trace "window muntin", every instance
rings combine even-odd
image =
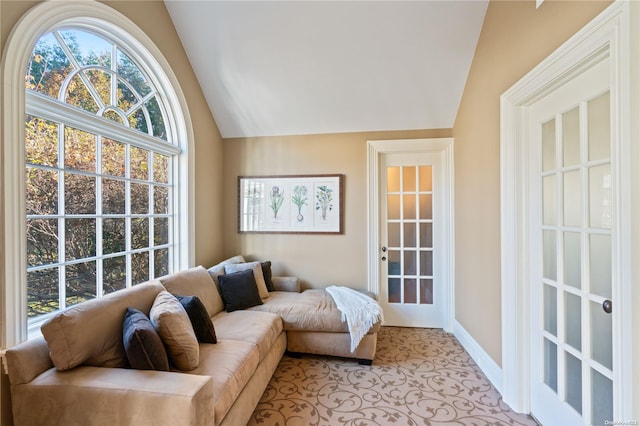
[[[27,241],[27,312],[30,326],[39,323],[55,311],[171,272],[172,258],[177,252],[172,234],[177,217],[173,214],[173,168],[180,150],[167,142],[169,132],[162,98],[142,71],[118,44],[84,30],[66,28],[45,34],[36,44],[28,66],[26,78],[26,124],[25,129]],[[99,123],[86,117],[87,111],[99,118]]]
[[[29,61],[26,79],[26,89],[48,96],[126,127],[134,129],[167,141],[165,110],[157,92],[140,68],[120,46],[88,31],[77,29],[60,29],[48,33],[41,37],[36,44]]]

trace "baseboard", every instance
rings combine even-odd
[[[496,389],[502,394],[502,385],[503,375],[502,370],[496,363],[487,353],[466,330],[459,322],[454,320],[453,333],[454,335],[469,354]]]

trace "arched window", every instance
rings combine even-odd
[[[169,67],[149,40],[130,21],[106,6],[91,2],[80,2],[66,11],[69,16],[40,29],[30,47],[22,73],[24,108],[21,150],[14,150],[22,165],[20,191],[13,191],[13,200],[5,198],[5,213],[9,210],[7,202],[19,200],[23,207],[10,212],[8,219],[20,224],[22,231],[12,237],[22,238],[23,255],[17,254],[8,267],[23,269],[7,273],[19,278],[19,289],[10,290],[11,281],[5,280],[5,293],[20,301],[22,307],[14,311],[14,322],[28,325],[28,335],[37,333],[42,322],[61,309],[163,275],[190,264],[191,252],[189,241],[188,152],[189,128],[185,119],[186,105]],[[43,4],[27,15],[61,15]],[[18,341],[26,338],[25,326],[15,333]],[[11,244],[11,234],[4,245]]]

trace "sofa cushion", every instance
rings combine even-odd
[[[159,281],[151,282],[137,285],[131,288],[117,291],[98,299],[91,300],[81,303],[61,312],[45,323],[41,328],[42,333],[48,345],[52,362],[58,370],[67,370],[82,364],[100,367],[126,367],[128,364],[123,344],[122,321],[128,307],[136,308],[147,315],[157,294],[165,289]]]
[[[252,270],[259,294],[261,299],[265,299],[269,297],[269,292],[266,285],[263,273],[262,266],[260,262],[256,261],[256,262],[241,263],[235,264],[231,264],[225,265],[225,273],[228,274],[248,270]]]
[[[161,339],[148,317],[142,312],[136,309],[128,308],[123,321],[123,342],[127,358],[132,368],[144,370],[156,370],[169,371],[169,364],[167,354]]]
[[[214,326],[206,309],[200,300],[197,296],[181,296],[177,295],[176,297],[185,309],[193,327],[198,342],[215,344],[217,340]]]
[[[262,304],[255,281],[254,275],[252,270],[246,270],[229,274],[219,276],[220,287],[227,312],[231,312]]]
[[[251,343],[257,346],[261,359],[265,357],[279,336],[283,329],[282,319],[279,315],[272,313],[247,310],[227,312],[221,312],[212,318],[218,334],[218,339],[223,340],[238,340]]]
[[[194,295],[198,297],[207,310],[210,317],[224,309],[224,304],[213,280],[205,268],[201,266],[197,266],[160,278],[160,280],[167,290],[174,295],[189,296]]]
[[[268,300],[261,305],[250,308],[250,310],[263,311],[275,313],[281,316],[286,331],[295,330],[333,332],[349,332],[347,322],[342,320],[342,315],[330,294],[325,289],[308,289],[300,293],[274,291]],[[379,330],[381,323],[377,322],[368,333],[375,333]]]
[[[199,345],[189,318],[181,303],[171,294],[165,290],[158,294],[151,308],[150,315],[151,321],[158,332],[167,350],[169,357],[176,367],[181,370],[186,371],[192,370],[198,366],[199,358]]]
[[[234,340],[224,340],[220,339],[216,345],[206,344],[200,344],[201,359],[199,366],[188,373],[198,375],[209,376],[213,378],[213,400],[216,424],[221,422],[253,375],[261,360],[256,346],[250,343]]]

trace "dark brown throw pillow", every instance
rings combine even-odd
[[[254,306],[261,305],[262,301],[259,295],[252,268],[246,270],[219,276],[218,278],[223,299],[227,312],[231,312],[248,308]]]
[[[266,261],[261,263],[261,266],[266,286],[268,291],[271,292],[275,291],[275,289],[272,280],[271,262],[270,261]]]
[[[148,317],[142,312],[136,309],[131,308],[127,308],[123,322],[123,342],[127,358],[131,367],[135,369],[169,371],[169,363],[167,354],[163,343],[159,335]]]
[[[214,326],[210,318],[204,305],[197,296],[183,296],[175,295],[185,309],[193,327],[198,342],[215,344],[217,341]]]

